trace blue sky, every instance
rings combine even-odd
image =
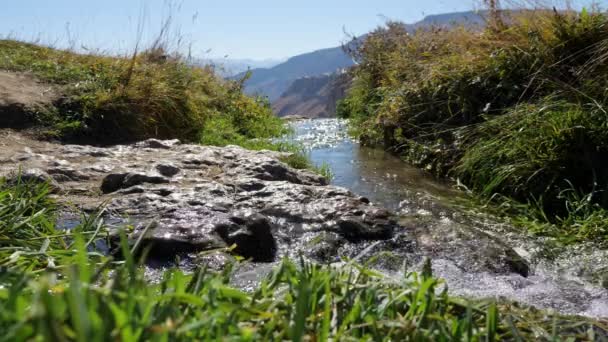
[[[202,57],[251,58],[257,59],[282,58],[326,47],[338,46],[345,37],[344,30],[356,34],[362,34],[382,23],[388,18],[410,22],[414,22],[429,14],[468,10],[478,7],[478,0],[297,0],[181,0],[171,1],[174,10],[170,10],[165,0],[2,0],[10,4],[3,5],[0,14],[0,35],[45,42],[65,47],[72,40],[80,46],[114,52],[121,52],[131,49],[137,39],[138,23],[144,22],[143,41],[150,40],[153,35],[158,32],[161,21],[171,11],[174,15],[173,32],[179,31],[185,42],[192,44],[193,54]]]

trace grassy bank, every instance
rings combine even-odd
[[[123,238],[121,247],[125,258],[118,260],[98,253],[95,242],[103,238],[105,231],[99,220],[91,217],[74,231],[59,231],[54,224],[57,213],[44,185],[0,183],[0,329],[3,333],[0,340],[13,341],[38,340],[79,341],[218,340],[258,341],[263,340],[323,341],[328,340],[414,340],[423,341],[454,340],[555,340],[568,338],[593,341],[608,336],[608,323],[577,317],[565,317],[507,303],[473,302],[451,297],[446,291],[438,292],[442,284],[428,272],[393,279],[353,263],[337,268],[285,261],[274,269],[256,289],[248,292],[230,286],[231,268],[219,273],[203,267],[192,274],[170,269],[158,284],[148,283],[133,256],[138,244],[129,246]]]
[[[161,43],[152,46],[147,50],[124,57],[118,57],[94,54],[82,54],[4,39],[0,44],[0,69],[28,73],[58,89],[62,96],[51,106],[32,114],[36,124],[45,126],[49,133],[64,139],[76,139],[110,143],[139,140],[147,138],[177,138],[192,142],[211,142],[224,139],[238,142],[246,139],[275,137],[285,133],[282,122],[274,117],[268,103],[262,100],[248,97],[241,93],[241,83],[226,81],[218,77],[210,67],[191,66],[183,56],[166,51]]]
[[[581,12],[537,10],[497,13],[491,16],[485,29],[462,27],[424,30],[409,34],[400,23],[391,23],[375,31],[364,41],[359,43],[353,55],[360,61],[354,72],[356,80],[348,96],[339,106],[340,115],[351,118],[353,132],[367,144],[383,146],[403,156],[407,161],[441,176],[458,179],[475,193],[505,208],[534,232],[556,236],[565,242],[592,241],[608,244],[608,224],[606,212],[608,205],[608,155],[606,91],[608,84],[608,16],[597,10],[585,10]]]
[[[242,93],[242,81],[227,81],[217,76],[212,68],[193,66],[181,55],[167,52],[160,43],[142,52],[126,57],[118,57],[95,54],[82,54],[11,40],[0,40],[0,70],[30,74],[40,81],[54,88],[60,95],[54,102],[43,108],[37,106],[29,113],[31,124],[39,128],[43,135],[71,142],[106,144],[130,142],[149,138],[170,139],[179,139],[186,142],[217,146],[236,145],[255,150],[265,149],[293,153],[283,161],[298,169],[310,169],[330,178],[331,174],[327,168],[314,165],[307,159],[305,151],[292,144],[273,142],[291,132],[284,122],[273,114],[267,99],[249,97]]]

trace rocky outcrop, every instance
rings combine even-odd
[[[308,171],[296,170],[279,161],[287,154],[267,151],[255,152],[232,146],[224,148],[181,144],[177,141],[148,140],[131,145],[102,148],[89,146],[54,144],[32,140],[19,134],[0,131],[0,176],[38,182],[50,182],[54,195],[67,208],[75,206],[90,212],[105,204],[107,220],[114,226],[134,226],[131,236],[135,240],[140,238],[152,258],[164,260],[175,260],[176,256],[191,256],[207,250],[230,249],[233,253],[257,262],[271,262],[283,257],[297,258],[301,256],[319,262],[337,262],[345,258],[356,258],[360,261],[374,259],[379,268],[398,270],[403,264],[416,265],[429,256],[435,260],[453,260],[456,266],[466,272],[516,273],[525,276],[530,272],[528,264],[511,249],[495,240],[467,229],[429,225],[421,221],[411,224],[397,221],[392,213],[343,188],[327,185],[325,178]],[[21,168],[20,177],[15,171]]]
[[[21,177],[36,181],[50,181],[55,188],[59,201],[90,209],[107,202],[107,211],[115,221],[136,226],[132,237],[137,238],[147,225],[154,224],[143,239],[154,255],[173,258],[177,255],[214,249],[232,247],[236,254],[261,262],[273,261],[282,256],[296,256],[301,253],[315,258],[315,253],[308,253],[305,241],[324,240],[325,234],[331,234],[335,246],[392,238],[399,226],[387,211],[369,204],[368,200],[359,197],[345,189],[329,186],[324,178],[311,172],[293,169],[279,160],[284,154],[269,151],[255,152],[236,147],[222,148],[180,144],[176,141],[147,140],[133,145],[104,148],[73,145],[56,145],[39,142],[27,147],[8,148],[0,152],[0,173],[13,178],[18,167],[22,169]],[[336,254],[325,257],[336,259]]]

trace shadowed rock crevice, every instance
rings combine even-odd
[[[111,174],[105,177],[102,182],[101,187],[101,191],[106,194],[114,192],[123,189],[131,188],[131,187],[147,183],[150,184],[158,184],[169,183],[168,179],[158,176],[136,173],[119,173],[115,174]]]

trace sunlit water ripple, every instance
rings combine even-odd
[[[534,238],[525,235],[505,222],[467,208],[456,206],[454,200],[463,196],[450,185],[436,180],[425,173],[408,165],[392,155],[380,150],[361,147],[347,135],[347,121],[336,119],[305,120],[293,123],[295,134],[291,139],[306,147],[313,162],[329,166],[333,174],[332,184],[344,187],[376,203],[394,211],[410,222],[431,227],[434,232],[443,231],[447,234],[456,231],[482,232],[509,246],[531,263],[532,272],[527,278],[517,274],[496,274],[488,272],[466,273],[457,264],[453,258],[434,258],[432,262],[435,274],[445,279],[452,294],[477,298],[500,297],[544,308],[548,308],[569,314],[578,314],[596,317],[608,317],[608,291],[590,280],[599,271],[606,271],[608,264],[608,252],[583,246],[561,251],[561,255],[552,261],[542,258],[543,243]]]

